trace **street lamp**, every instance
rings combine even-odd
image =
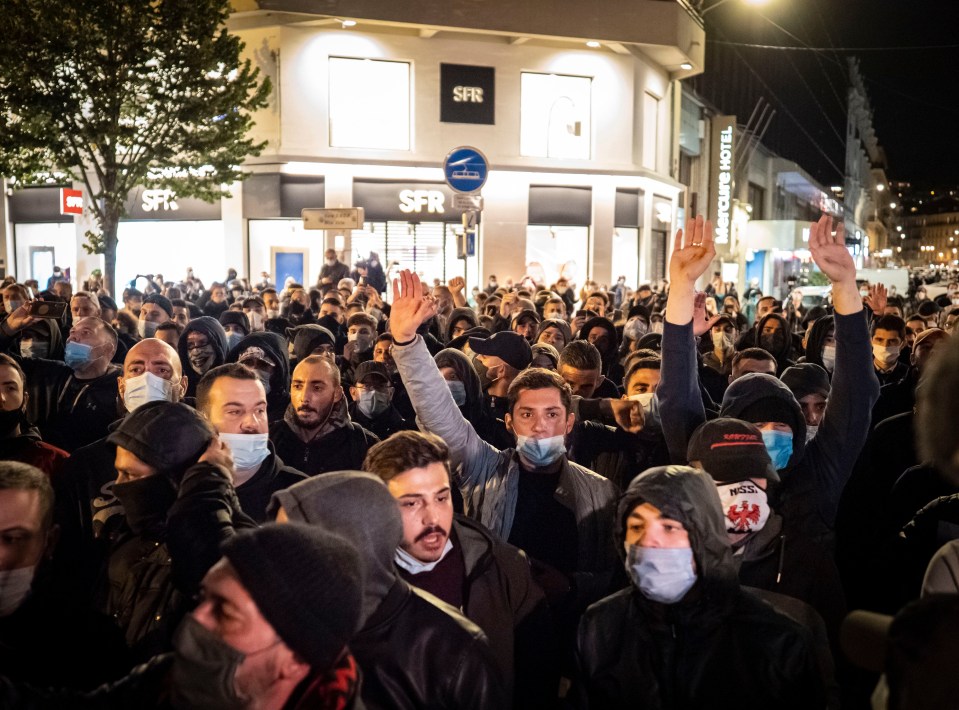
[[[707,7],[703,7],[705,0],[701,0],[701,1],[696,8],[698,10],[701,17],[706,15],[706,14],[730,1],[731,0],[719,0],[713,4]],[[742,0],[747,4],[757,6],[765,4],[770,0]]]

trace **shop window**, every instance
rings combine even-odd
[[[351,262],[368,258],[371,252],[377,253],[389,276],[393,276],[399,269],[409,269],[415,272],[431,286],[436,278],[444,283],[455,276],[465,277],[467,284],[467,296],[471,287],[478,284],[478,261],[474,255],[465,261],[458,257],[458,235],[462,228],[460,222],[426,222],[379,221],[365,223],[363,231],[354,231],[351,238]]]
[[[591,135],[591,78],[584,77],[524,72],[521,76],[521,132],[520,151],[522,156],[574,159],[589,159]]]
[[[581,226],[561,226],[529,225],[527,229],[526,250],[526,273],[545,286],[553,285],[560,276],[567,279],[572,286],[581,287],[589,275],[588,255],[589,251],[589,227]]]
[[[330,146],[337,147],[410,150],[410,64],[405,62],[331,57],[329,61],[329,80]]]

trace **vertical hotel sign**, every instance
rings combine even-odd
[[[735,134],[736,116],[717,116],[712,119],[711,164],[710,176],[711,190],[711,200],[710,217],[714,225],[714,239],[716,244],[728,244],[730,240],[732,210],[735,143]]]

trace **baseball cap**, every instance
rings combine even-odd
[[[722,417],[704,423],[693,432],[687,451],[687,460],[700,462],[704,470],[718,483],[730,483],[747,479],[761,478],[773,482],[780,480],[767,451],[761,432],[754,424],[733,418]]]
[[[385,364],[371,360],[360,363],[354,371],[354,381],[358,383],[362,382],[367,377],[372,375],[381,377],[386,383],[390,383],[391,379],[389,371]]]
[[[500,358],[514,369],[522,370],[530,365],[532,358],[531,346],[523,336],[513,331],[501,331],[486,339],[470,337],[469,344],[474,353],[490,356],[495,356]]]

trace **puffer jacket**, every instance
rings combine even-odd
[[[624,550],[626,517],[640,504],[647,501],[665,515],[682,523],[688,532],[698,580],[680,601],[666,605],[649,600],[633,585],[589,607],[580,625],[577,644],[578,674],[571,694],[574,708],[641,708],[645,710],[741,708],[745,702],[754,707],[809,709],[825,707],[825,698],[810,635],[806,630],[739,587],[715,486],[709,475],[687,467],[664,467],[647,470],[630,484],[617,509],[615,540],[622,556]]]

